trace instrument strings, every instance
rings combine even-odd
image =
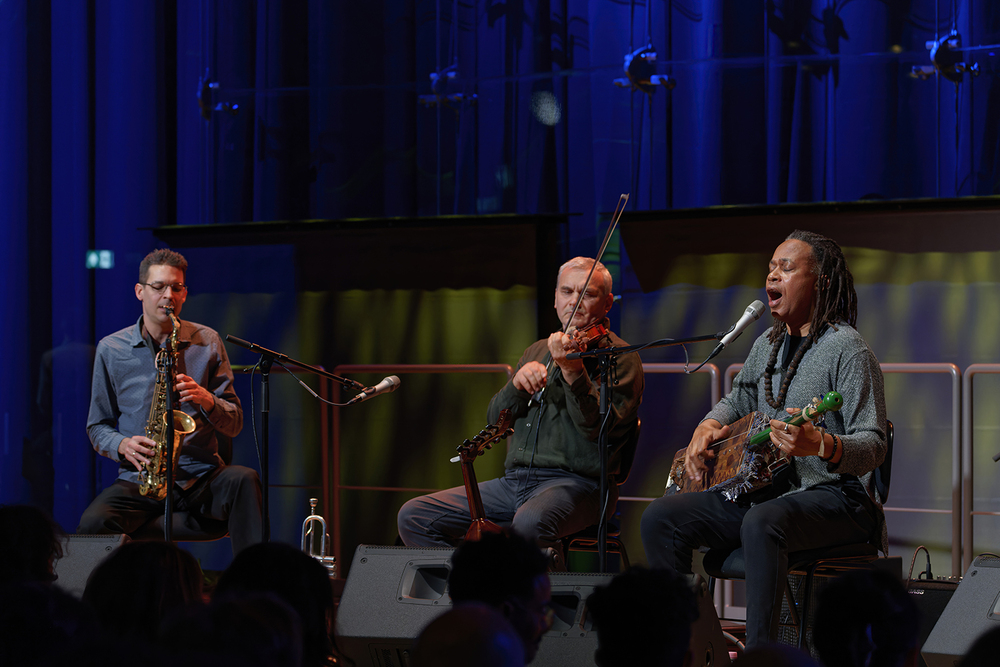
[[[729,437],[722,440],[716,441],[710,444],[706,449],[717,449],[721,446],[728,442],[737,438],[742,437],[750,433],[749,429],[739,433],[734,434]]]
[[[781,421],[787,424],[794,424],[795,417],[803,416],[802,424],[806,421],[811,421],[810,417],[815,416],[811,413],[807,414],[807,411],[811,410],[814,411],[811,406],[806,406],[801,412]],[[734,434],[725,439],[714,442],[705,449],[716,449],[720,446],[734,439],[751,433],[749,429],[737,434]],[[770,427],[764,430],[771,430]]]

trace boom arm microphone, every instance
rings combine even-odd
[[[388,376],[376,385],[372,387],[365,387],[361,392],[345,404],[348,405],[358,403],[380,394],[394,391],[400,384],[400,379],[396,376]]]
[[[733,327],[726,333],[721,338],[720,342],[715,349],[709,359],[715,356],[736,339],[755,321],[761,316],[764,311],[764,305],[761,300],[756,300],[748,306],[741,317]]]

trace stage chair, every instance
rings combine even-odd
[[[595,553],[599,551],[598,525],[596,524],[585,529],[562,538],[563,551],[567,554],[571,551],[591,552]],[[627,481],[633,463],[641,429],[641,420],[638,420],[635,427],[622,448],[622,455],[619,473],[612,479],[619,488]],[[626,548],[620,537],[620,526],[615,514],[609,521],[605,546],[607,553],[616,553],[620,556],[623,569],[628,569],[630,564]]]
[[[228,521],[223,521],[197,517],[186,511],[175,511],[172,515],[172,540],[176,542],[203,542],[216,541],[228,537]],[[135,540],[163,541],[164,537],[164,515],[159,515],[149,521],[128,536]],[[232,461],[232,443],[231,439],[220,434],[218,438],[220,456],[226,465],[230,465]]]
[[[798,648],[804,647],[815,575],[831,577],[850,570],[873,568],[879,559],[878,548],[868,543],[860,543],[789,553],[789,580],[786,585],[785,594],[793,623],[796,627]],[[723,549],[710,549],[705,553],[703,565],[707,574],[715,579],[745,579],[744,550],[740,547],[730,551]],[[884,461],[875,471],[875,481],[879,496],[883,504],[887,501],[891,474],[894,433],[893,422],[886,420],[887,449]],[[792,575],[804,577],[804,592],[800,610],[793,594],[793,584],[791,580]]]

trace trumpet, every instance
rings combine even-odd
[[[328,538],[327,525],[325,520],[322,516],[317,514],[316,510],[318,499],[310,497],[310,513],[304,521],[302,527],[301,550],[318,561],[327,569],[331,580],[337,577],[335,556],[329,555],[327,542]]]

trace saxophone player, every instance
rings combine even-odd
[[[146,427],[162,418],[154,404],[156,389],[163,389],[164,376],[158,373],[157,355],[176,339],[175,374],[164,382],[174,390],[174,407],[192,418],[194,431],[176,440],[175,447],[181,447],[172,494],[174,511],[227,522],[234,554],[261,539],[261,486],[256,470],[225,463],[220,455],[220,441],[228,452],[233,437],[242,429],[242,407],[233,387],[233,376],[222,340],[216,331],[202,325],[178,319],[187,295],[185,277],[188,264],[181,254],[162,248],[147,255],[141,262],[135,293],[143,312],[135,324],[102,338],[97,349],[87,430],[94,449],[100,454],[120,463],[117,481],[102,491],[82,514],[78,534],[133,533],[164,513],[164,500],[142,494],[139,482],[140,471],[154,459],[157,444]]]

